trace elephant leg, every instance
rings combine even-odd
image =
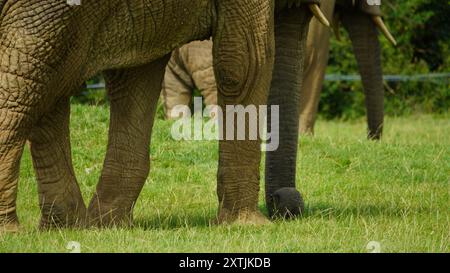
[[[38,183],[39,201],[42,216],[40,223],[40,227],[44,229],[55,227],[66,227],[83,226],[86,215],[86,208],[75,175],[72,163],[69,126],[70,120],[70,98],[63,98],[56,105],[54,109],[42,117],[34,127],[29,138],[32,157]]]
[[[24,124],[25,114],[8,109],[0,108],[0,233],[4,232],[16,232],[19,228],[19,223],[16,211],[16,202],[18,182],[19,177],[20,159],[22,155],[27,133],[22,129],[27,127],[22,125]],[[3,102],[0,97],[0,104],[4,103]]]
[[[91,223],[98,226],[131,225],[133,208],[149,173],[150,165],[149,152],[151,133],[158,98],[160,94],[165,67],[168,61],[168,56],[150,64],[140,67],[115,71],[110,71],[105,74],[108,92],[111,104],[111,111],[108,148],[99,184],[93,198],[90,203],[88,211]]]
[[[217,85],[214,72],[212,49],[213,45],[212,41],[208,40],[207,41],[195,42],[188,48],[189,50],[185,53],[187,61],[186,66],[191,73],[191,76],[194,84],[200,91],[206,105],[208,106],[217,105]]]
[[[207,108],[209,111],[208,116],[213,116],[217,117],[217,107],[218,101],[217,88],[216,81],[214,75],[214,71],[212,63],[212,59],[210,63],[210,68],[200,71],[195,72],[192,76],[196,86],[200,91],[206,106],[210,106]]]
[[[287,10],[277,15],[275,22],[276,46],[276,57],[271,89],[269,96],[269,106],[279,106],[279,146],[277,150],[266,152],[266,203],[271,217],[277,216],[288,217],[301,214],[303,207],[302,197],[296,189],[296,172],[298,137],[298,124],[300,92],[302,86],[306,39],[309,24],[312,14],[304,8]],[[269,122],[267,127],[271,130],[271,126]],[[268,122],[273,118],[269,117]]]
[[[166,119],[172,119],[179,118],[176,116],[172,116],[172,111],[176,106],[181,105],[189,107],[191,103],[194,84],[191,77],[184,67],[183,62],[179,55],[180,49],[177,49],[172,56],[167,66],[165,74],[164,79],[162,90],[162,96],[164,105],[165,115]]]
[[[326,68],[328,64],[329,56],[330,39],[331,33],[329,29],[323,25],[317,20],[313,19],[310,24],[306,47],[306,55],[303,82],[303,86],[300,91],[300,96],[299,101],[300,105],[299,126],[300,127],[299,132],[304,135],[314,135],[314,128],[317,117],[321,91],[322,91]],[[322,2],[321,8],[327,18],[331,21],[334,10],[334,0],[328,0]]]
[[[50,54],[37,54],[37,52],[44,52],[37,42],[36,36],[24,32],[17,36],[19,26],[13,23],[7,32],[2,33],[0,45],[0,98],[0,230],[14,230],[18,228],[19,223],[16,211],[16,200],[21,158],[25,143],[29,138],[33,128],[39,121],[42,116],[54,102],[53,99],[57,97],[58,88],[52,79],[63,77],[47,62],[35,56],[39,55],[52,60],[62,57]],[[17,23],[22,20],[13,20]],[[52,47],[49,43],[45,45]]]
[[[214,39],[214,66],[219,94],[218,102],[220,107],[225,110],[223,124],[221,130],[225,139],[219,142],[219,151],[218,185],[217,190],[219,204],[218,223],[261,224],[269,222],[258,209],[260,171],[259,170],[261,155],[260,140],[250,140],[248,132],[249,126],[248,121],[259,122],[246,116],[245,121],[245,140],[238,140],[231,131],[236,129],[237,123],[232,126],[231,122],[236,121],[234,111],[230,109],[239,103],[244,107],[266,104],[268,91],[272,74],[274,45],[273,36],[273,10],[269,1],[250,1],[229,0],[217,2],[219,19]],[[239,18],[245,18],[242,22]],[[229,8],[232,4],[234,8]]]
[[[377,29],[370,16],[361,12],[350,12],[342,11],[342,21],[344,26],[347,30],[352,41],[354,51],[362,79],[365,95],[365,102],[367,111],[368,125],[368,138],[374,140],[378,140],[382,137],[384,118],[384,95],[383,76],[381,61],[381,47],[379,42]]]

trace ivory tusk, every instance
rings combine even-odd
[[[330,27],[330,24],[328,20],[323,13],[317,4],[310,4],[309,7],[314,16],[318,19],[320,23],[321,23],[327,27]]]
[[[389,41],[391,43],[395,46],[397,46],[397,42],[396,40],[390,32],[380,16],[373,16],[372,18],[374,23],[377,27]]]

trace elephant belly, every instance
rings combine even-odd
[[[137,66],[151,62],[171,53],[175,48],[194,40],[207,39],[211,34],[211,1],[207,0],[179,1],[171,0],[172,1],[153,0],[151,1],[135,1],[131,6],[124,3],[122,8],[118,8],[114,13],[106,18],[106,22],[101,24],[101,30],[94,35],[89,61],[94,65],[93,70],[103,70]]]

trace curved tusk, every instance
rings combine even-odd
[[[323,13],[317,4],[310,4],[309,7],[314,16],[318,19],[320,23],[321,23],[327,27],[330,27],[330,24],[328,20]]]
[[[372,18],[374,23],[377,27],[389,41],[391,43],[395,46],[397,46],[397,42],[396,40],[390,32],[380,16],[373,16]]]

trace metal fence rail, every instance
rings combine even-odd
[[[436,73],[434,74],[427,74],[405,75],[384,75],[383,77],[384,81],[389,82],[423,82],[427,81],[436,82],[449,82],[450,78],[450,73]],[[361,81],[361,75],[348,75],[332,74],[328,74],[325,78],[326,81],[338,82],[341,81]]]
[[[426,82],[441,83],[450,84],[450,73],[435,73],[433,74],[427,74],[405,75],[384,75],[383,77],[384,81],[389,82]],[[350,82],[361,81],[361,75],[349,75],[331,74],[327,74],[324,81],[337,82],[347,81]],[[86,86],[86,89],[96,90],[97,89],[105,89],[105,85],[102,81],[101,83],[91,84]]]

